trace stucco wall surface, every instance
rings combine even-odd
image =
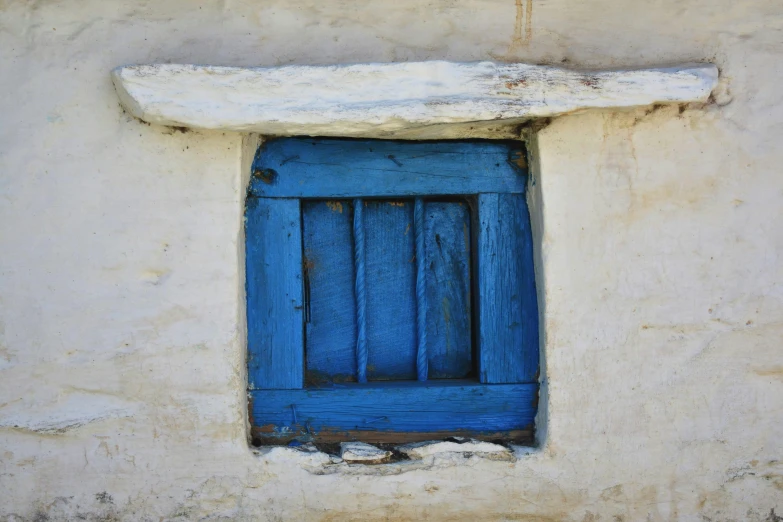
[[[633,2],[616,0],[346,1],[0,1],[0,520],[618,520],[780,520],[783,513],[783,151],[783,3],[775,1],[712,0]],[[534,219],[540,236],[539,267],[545,331],[546,393],[540,404],[547,424],[542,447],[510,463],[458,457],[431,460],[415,469],[360,468],[317,474],[311,460],[281,450],[255,455],[247,445],[241,225],[248,139],[233,133],[197,132],[147,125],[122,112],[108,73],[121,64],[168,62],[244,65],[317,64],[428,59],[522,61],[584,67],[648,66],[691,61],[715,61],[723,77],[711,104],[578,114],[553,120],[535,139]]]

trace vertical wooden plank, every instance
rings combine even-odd
[[[479,210],[478,251],[477,260],[479,296],[479,376],[482,383],[513,383],[534,382],[537,377],[539,362],[538,335],[538,317],[533,266],[532,238],[528,210],[523,194],[481,194],[478,198]]]
[[[297,389],[303,386],[304,363],[303,330],[302,250],[300,206],[299,200],[248,198],[246,206],[246,285],[247,299],[249,384],[251,389]]]
[[[416,378],[416,325],[413,201],[393,201],[365,200],[364,217],[366,241],[367,342],[369,354],[367,374],[370,380],[403,380]]]
[[[350,202],[345,200],[302,201],[302,212],[306,303],[305,314],[305,345],[306,367],[305,379],[308,386],[331,382],[356,381],[355,345],[356,341],[356,305],[354,297],[354,273],[352,234],[352,212]]]
[[[470,211],[465,202],[430,202],[425,205],[425,251],[427,310],[427,333],[430,379],[449,379],[466,377],[472,373],[470,266],[471,240]]]

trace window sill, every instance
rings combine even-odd
[[[511,445],[507,446],[477,441],[469,441],[461,443],[449,441],[430,441],[416,445],[424,450],[419,453],[420,458],[410,458],[381,464],[359,463],[350,463],[337,456],[320,451],[310,444],[297,447],[273,446],[264,446],[252,449],[254,454],[263,465],[280,465],[289,467],[293,464],[313,475],[372,475],[376,476],[397,475],[412,471],[431,470],[456,466],[471,466],[484,461],[487,465],[504,466],[513,465],[524,459],[540,454],[540,449],[532,447]]]

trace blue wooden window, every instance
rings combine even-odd
[[[281,443],[293,440],[337,441],[357,439],[376,442],[421,440],[455,435],[531,440],[538,393],[538,320],[529,216],[525,198],[526,173],[522,144],[499,142],[416,142],[289,138],[266,142],[255,157],[246,208],[246,259],[249,391],[254,440],[259,443]]]

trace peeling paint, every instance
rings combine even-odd
[[[342,202],[338,201],[334,200],[336,201],[327,201],[326,204],[329,209],[334,212],[342,213],[343,211],[343,207]]]

